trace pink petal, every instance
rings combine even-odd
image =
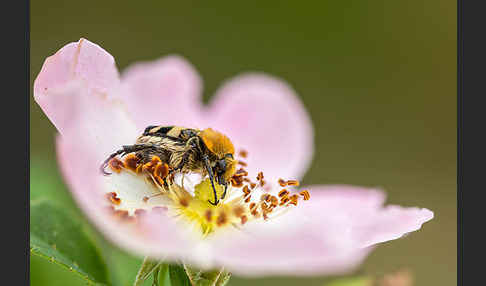
[[[395,206],[383,207],[384,195],[380,190],[359,187],[337,186],[310,186],[311,197],[310,201],[301,201],[297,208],[277,218],[275,222],[270,221],[246,227],[243,231],[227,237],[222,237],[214,241],[217,260],[221,265],[225,265],[230,270],[242,275],[298,275],[342,273],[352,270],[359,265],[371,250],[370,246],[380,242],[398,238],[405,234],[419,229],[422,224],[432,218],[432,212],[426,209],[408,208],[399,208]]]
[[[207,125],[224,133],[232,140],[237,151],[241,149],[247,150],[249,154],[247,159],[242,159],[249,164],[248,170],[251,177],[256,176],[258,171],[263,171],[269,182],[279,178],[290,179],[297,179],[302,177],[311,162],[314,150],[313,138],[313,129],[309,114],[293,90],[284,82],[271,76],[260,74],[246,74],[235,78],[223,85],[221,89],[217,92],[206,113]]]
[[[119,84],[118,72],[113,57],[99,46],[85,39],[81,39],[76,43],[72,43],[68,44],[62,48],[54,55],[46,59],[42,68],[34,83],[34,98],[58,130],[62,132],[70,117],[69,105],[69,98],[73,85],[77,85],[84,84],[86,87],[84,96],[90,98],[93,93],[102,94],[106,94]]]
[[[425,208],[409,207],[404,207],[393,205],[383,206],[385,197],[383,192],[378,189],[340,185],[332,186],[311,186],[309,191],[312,191],[310,203],[301,211],[307,216],[324,216],[319,222],[325,224],[329,218],[342,224],[351,226],[350,230],[352,238],[361,247],[367,247],[379,243],[399,238],[406,234],[420,229],[422,224],[433,218],[433,212]],[[326,214],[322,213],[324,209]]]
[[[201,81],[195,69],[186,61],[182,58],[177,56],[169,56],[153,62],[139,63],[134,65],[125,70],[122,76],[122,86],[119,92],[122,99],[127,103],[127,107],[135,120],[139,129],[142,130],[149,125],[177,125],[190,127],[194,127],[200,124],[201,104]]]

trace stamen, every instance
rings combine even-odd
[[[242,216],[241,217],[241,224],[243,225],[248,221],[248,217],[244,215]]]
[[[142,172],[143,171],[143,167],[144,165],[143,164],[139,164],[135,170],[136,173],[138,174]]]
[[[168,176],[169,172],[169,168],[168,164],[164,163],[158,163],[155,169],[154,174],[155,175],[157,175],[163,179],[164,179]]]
[[[278,194],[279,197],[281,198],[288,195],[289,193],[289,191],[285,189],[282,189]]]
[[[306,190],[302,190],[299,194],[304,197],[302,198],[306,201],[310,199],[310,195],[308,191]]]
[[[261,201],[269,202],[270,200],[270,195],[268,194],[262,194],[260,198]]]
[[[251,192],[247,185],[245,185],[242,190],[245,195],[251,194],[249,193]]]
[[[219,226],[221,226],[227,222],[227,214],[225,212],[221,212],[218,217],[216,223]]]
[[[150,173],[153,173],[156,166],[160,163],[162,163],[161,159],[157,156],[153,155],[151,161],[149,162],[144,164],[142,170],[147,171]]]
[[[266,181],[262,179],[261,181],[260,179],[260,186],[263,186],[261,187],[265,186]]]
[[[297,180],[288,180],[287,183],[288,186],[299,186],[299,181]]]
[[[245,199],[245,201],[244,199],[245,203],[249,203],[251,199],[251,195],[248,195]]]
[[[231,181],[233,187],[239,188],[243,186],[243,182],[242,180],[238,180],[234,178],[232,178]]]
[[[246,162],[239,160],[238,159],[238,164],[243,166],[246,167],[248,166]]]
[[[233,210],[234,213],[236,217],[241,217],[244,213],[245,211],[243,207],[241,206],[236,206]]]
[[[119,173],[125,166],[123,162],[117,158],[115,157],[109,161],[109,165],[111,169],[117,173]]]
[[[269,207],[265,202],[261,202],[260,206],[261,206],[262,211],[269,211],[270,208]]]
[[[294,194],[295,195],[290,196],[290,204],[292,204],[296,206],[297,206],[298,200],[298,195]]]
[[[242,168],[239,169],[239,171],[238,169],[234,175],[234,177],[244,177],[248,176],[248,172]]]
[[[180,205],[184,206],[182,207],[187,207],[189,206],[189,202],[187,198],[180,198],[179,201]]]
[[[137,171],[136,170],[139,165],[140,160],[135,154],[131,153],[126,156],[125,157],[125,164],[127,168],[133,171]]]
[[[270,201],[272,207],[274,207],[278,206],[278,201],[277,197],[273,196],[271,196]]]
[[[287,186],[287,182],[284,180],[280,178],[279,180],[278,178],[278,184],[279,182],[280,186],[284,187]]]
[[[207,209],[204,215],[204,216],[207,221],[207,222],[211,222],[212,217],[212,213],[211,209]]]
[[[258,181],[262,180],[264,177],[263,172],[260,171],[257,175],[257,177],[256,177]]]
[[[159,162],[154,169],[152,174],[155,179],[160,186],[164,186],[165,184],[165,178],[168,176],[169,172],[169,166],[165,163],[163,163]]]
[[[110,202],[116,205],[120,205],[121,201],[121,199],[116,196],[118,195],[114,192],[111,192],[106,194],[108,199],[109,199]]]
[[[248,154],[248,152],[246,150],[242,149],[239,151],[239,156],[243,158],[247,158]]]
[[[287,203],[287,201],[288,203],[290,199],[286,196],[285,196],[281,198],[280,203],[279,205],[281,206]]]
[[[260,216],[260,214],[255,208],[251,213],[254,217],[259,218]]]

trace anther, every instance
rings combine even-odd
[[[251,209],[249,210],[253,210],[256,206],[256,203],[252,202],[249,207]]]
[[[212,212],[209,208],[208,211],[207,209],[204,215],[205,219],[209,222],[211,222],[212,216]]]
[[[117,173],[119,173],[125,166],[123,162],[115,157],[109,161],[109,165],[111,169]]]
[[[167,177],[169,173],[169,168],[168,164],[164,163],[158,163],[155,169],[154,174],[159,176],[159,177],[163,179]]]
[[[247,185],[245,185],[242,190],[245,195],[251,194],[249,193],[251,192]]]
[[[255,208],[251,213],[254,217],[258,218],[260,215],[260,214]]]
[[[234,174],[234,177],[244,177],[248,176],[248,172],[245,170],[241,168]]]
[[[139,164],[140,160],[135,154],[131,153],[125,157],[125,163],[126,167],[133,171],[135,171],[137,168]]]
[[[280,178],[279,180],[278,178],[278,184],[279,182],[280,186],[284,187],[287,186],[287,182],[284,180]]]
[[[288,180],[287,183],[288,186],[299,186],[299,181],[297,180]]]
[[[263,172],[260,171],[257,175],[256,179],[259,181],[263,179],[264,177]]]
[[[135,170],[135,171],[137,174],[141,173],[144,169],[143,170],[144,165],[143,164],[139,164]]]
[[[216,222],[218,226],[220,226],[226,223],[227,221],[227,217],[226,213],[222,212],[223,213],[220,213],[218,217]]]
[[[116,196],[118,195],[114,192],[109,192],[111,193],[107,193],[107,197],[111,203],[115,204],[116,205],[120,205],[121,201],[121,199]]]
[[[249,203],[251,199],[251,195],[248,195],[245,199],[244,201],[245,203]]]
[[[271,196],[270,201],[272,207],[274,207],[278,206],[278,201],[277,197],[273,196]]]
[[[233,213],[234,213],[236,217],[241,217],[244,213],[244,208],[241,206],[237,206],[233,209]]]
[[[279,197],[282,198],[285,196],[287,196],[289,194],[288,190],[284,189],[282,189],[278,194]]]
[[[269,202],[270,200],[270,195],[268,194],[262,194],[260,198],[261,201]]]
[[[269,211],[270,208],[269,207],[265,202],[261,202],[260,207],[261,205],[261,209],[265,212]]]
[[[241,224],[244,225],[248,220],[247,216],[243,215],[242,217],[241,215]]]
[[[310,199],[310,195],[308,191],[306,190],[302,190],[299,194],[304,197],[302,198],[306,201]]]
[[[236,188],[239,188],[243,186],[243,182],[242,180],[238,180],[232,179],[232,186]]]
[[[297,206],[298,200],[298,195],[294,194],[295,195],[290,196],[290,204],[292,204],[296,206]]]
[[[245,150],[243,149],[239,151],[239,156],[243,158],[246,158],[248,156],[248,152]]]
[[[290,199],[286,196],[284,197],[282,197],[280,201],[280,204],[279,205],[281,206],[287,203],[287,201],[288,203]]]
[[[247,167],[248,166],[246,162],[239,160],[238,159],[238,164],[242,166]]]
[[[179,201],[180,205],[183,205],[181,206],[185,207],[189,206],[189,201],[185,198],[181,198]]]

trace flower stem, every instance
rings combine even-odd
[[[152,260],[147,257],[145,257],[139,270],[136,276],[133,286],[138,286],[142,285],[145,280],[151,275],[154,270],[157,270],[157,275],[159,266],[163,263],[160,261],[156,261]],[[154,279],[158,279],[156,278],[154,277]]]

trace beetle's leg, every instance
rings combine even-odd
[[[227,193],[228,183],[225,183],[224,186],[225,186],[224,191],[222,195],[221,199],[222,201],[225,197]]]
[[[152,145],[142,144],[135,144],[133,145],[125,145],[121,147],[123,148],[119,150],[114,153],[111,154],[103,163],[100,167],[100,170],[102,174],[106,175],[110,175],[111,173],[105,171],[105,170],[108,165],[109,161],[118,155],[122,155],[147,149],[153,149],[156,147]]]
[[[213,190],[215,201],[214,203],[209,200],[207,201],[211,204],[216,206],[219,202],[214,184],[214,178],[212,170],[210,166],[208,157],[207,155],[203,155],[203,160],[208,173]]]

